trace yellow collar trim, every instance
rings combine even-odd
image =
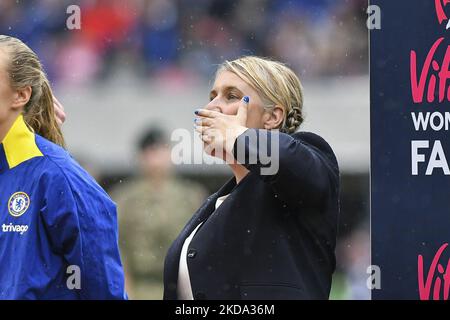
[[[35,137],[34,133],[30,131],[25,122],[21,114],[15,121],[13,125],[2,142],[6,158],[10,169],[15,167],[22,163],[35,157],[39,157],[43,156],[42,152],[39,149],[36,144]]]

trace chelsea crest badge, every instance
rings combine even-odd
[[[30,199],[28,195],[24,192],[15,192],[10,198],[8,204],[8,209],[10,214],[15,217],[19,217],[25,213],[28,209],[30,204]]]

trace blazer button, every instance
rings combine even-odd
[[[202,292],[197,292],[195,295],[195,299],[198,300],[206,300],[206,295]]]
[[[187,257],[192,259],[195,258],[196,254],[197,256],[197,251],[194,249],[189,249],[188,254],[187,252]]]

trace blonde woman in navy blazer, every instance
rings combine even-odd
[[[203,109],[196,110],[195,124],[208,154],[227,160],[234,175],[219,191],[210,196],[192,217],[168,251],[165,263],[165,299],[328,299],[335,265],[335,248],[339,207],[339,171],[336,157],[327,142],[316,134],[297,131],[303,121],[303,91],[300,81],[293,71],[281,63],[258,57],[248,56],[223,63],[218,69],[208,105]],[[267,163],[266,150],[270,150],[271,162]],[[266,170],[272,166],[277,170]]]

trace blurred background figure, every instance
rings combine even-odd
[[[371,291],[367,286],[367,281],[369,277],[367,270],[371,263],[370,249],[371,245],[369,236],[370,230],[365,224],[354,228],[350,233],[345,236],[341,236],[341,238],[336,249],[336,253],[339,258],[337,269],[333,277],[333,288],[329,298],[337,300],[343,299],[358,300],[371,300]]]
[[[167,134],[181,128],[193,131],[193,110],[206,105],[217,64],[245,55],[269,56],[287,63],[299,76],[305,88],[305,120],[303,130],[317,133],[330,143],[337,156],[341,173],[341,207],[337,259],[337,268],[332,299],[366,298],[368,294],[354,294],[350,282],[365,287],[366,269],[370,263],[369,246],[359,244],[369,242],[369,231],[358,227],[369,223],[369,152],[370,148],[368,55],[367,0],[49,0],[0,0],[0,33],[15,36],[23,40],[39,54],[58,97],[65,106],[68,119],[63,128],[69,150],[93,162],[99,181],[106,190],[118,188],[114,194],[120,205],[121,222],[123,255],[129,265],[130,276],[151,273],[157,269],[150,263],[166,249],[155,250],[152,236],[165,228],[164,216],[181,214],[172,220],[181,227],[203,199],[194,204],[187,191],[180,192],[173,200],[181,202],[173,210],[169,209],[161,217],[154,208],[163,197],[161,188],[145,193],[143,210],[130,210],[142,202],[130,200],[124,205],[120,203],[135,196],[121,196],[147,181],[144,167],[136,174],[136,158],[144,159],[143,152],[136,156],[135,140],[150,123],[158,123]],[[196,189],[199,183],[211,194],[229,178],[227,167],[185,164],[167,169],[172,177],[184,177],[187,190]],[[66,12],[68,5],[79,5],[81,12],[81,30],[67,30],[66,21],[69,16]],[[135,291],[147,291],[138,288],[144,281],[135,277]],[[171,158],[167,158],[162,167],[169,165]],[[136,232],[127,235],[127,228]],[[146,228],[154,228],[147,235]],[[146,247],[126,248],[133,245]],[[148,215],[139,218],[137,214]]]
[[[197,209],[206,197],[206,191],[198,184],[180,179],[174,174],[171,159],[171,150],[163,131],[157,128],[152,128],[143,135],[138,144],[139,175],[117,185],[111,193],[113,200],[118,204],[120,236],[119,242],[126,273],[126,281],[128,293],[131,299],[149,299],[153,300],[162,299],[163,289],[163,268],[165,255],[169,246],[185,224]]]

